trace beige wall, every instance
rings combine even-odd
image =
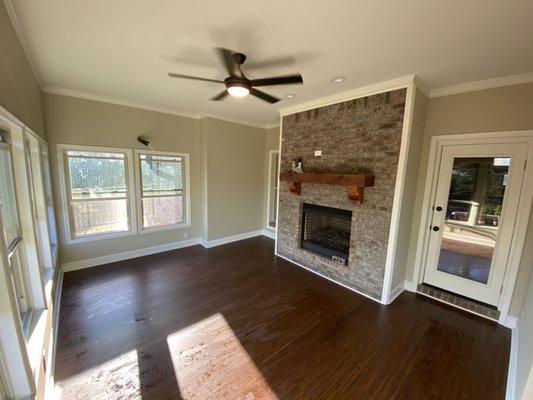
[[[268,228],[267,220],[268,214],[268,207],[269,185],[269,158],[271,150],[279,150],[279,145],[280,127],[274,127],[266,130],[265,135],[265,155],[264,178],[263,211],[263,227],[264,229]],[[277,179],[277,176],[273,178]]]
[[[0,104],[41,137],[45,138],[41,100],[41,92],[29,63],[25,55],[14,30],[5,7],[4,2],[0,2]]]
[[[265,129],[251,127],[206,117],[204,130],[201,134],[205,136],[206,147],[205,152],[207,172],[207,239],[212,240],[262,229],[264,175],[265,153]]]
[[[199,237],[201,233],[202,218],[201,213],[201,203],[200,144],[198,132],[199,121],[194,119],[70,97],[44,93],[43,97],[46,129],[49,146],[57,216],[61,243],[60,252],[61,262],[65,263],[102,256]],[[65,235],[62,228],[62,210],[58,176],[57,144],[67,144],[115,147],[137,149],[147,149],[135,140],[139,134],[149,137],[154,150],[190,153],[191,201],[191,228],[154,232],[133,236],[101,240],[66,246]]]
[[[45,119],[53,177],[57,215],[60,222],[61,264],[200,237],[211,240],[262,229],[265,151],[266,142],[264,129],[207,118],[200,120],[65,96],[43,93]],[[151,139],[151,145],[155,150],[190,153],[191,193],[191,227],[180,229],[146,233],[138,235],[67,245],[62,225],[62,209],[58,177],[57,144],[67,144],[141,149],[146,148],[135,140],[139,134]]]
[[[435,135],[476,132],[523,130],[533,129],[533,84],[523,84],[443,97],[431,98],[428,106],[424,141],[420,161],[418,179],[418,189],[415,205],[415,213],[413,217],[413,226],[419,226],[428,161],[431,137]],[[533,214],[529,220],[529,227],[509,315],[517,316],[523,302],[526,286],[533,262]],[[410,245],[406,271],[406,280],[412,281],[413,277],[414,260],[418,235],[417,229],[414,229],[410,239]]]
[[[424,138],[424,132],[426,116],[428,104],[428,98],[421,92],[418,89],[415,94],[413,117],[406,169],[406,177],[403,192],[397,240],[396,250],[391,288],[393,290],[404,283],[406,270],[406,266],[410,245],[410,237],[414,232],[418,235],[418,224],[413,223],[414,204],[418,189],[417,180],[418,175],[421,151]],[[404,120],[404,125],[408,122]]]

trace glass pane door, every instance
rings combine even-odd
[[[510,251],[519,201],[527,152],[527,148],[520,144],[502,143],[494,144],[454,144],[443,146],[437,173],[433,204],[424,279],[425,283],[492,305],[498,305]]]
[[[510,163],[511,159],[507,157],[485,157],[479,158],[469,157],[467,158],[454,158],[453,167],[443,229],[440,253],[437,270],[481,283],[486,284],[488,280],[500,222]]]

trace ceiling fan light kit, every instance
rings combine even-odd
[[[249,94],[250,92],[251,86],[248,82],[235,80],[230,78],[227,78],[224,83],[225,83],[228,93],[236,97],[243,97]]]
[[[169,73],[169,77],[218,83],[222,83],[226,86],[226,90],[212,97],[210,100],[217,101],[223,100],[229,94],[236,97],[244,97],[250,94],[271,104],[280,101],[280,99],[255,88],[259,86],[266,86],[292,84],[302,84],[303,80],[301,74],[296,74],[288,76],[283,76],[251,80],[245,77],[240,66],[246,61],[246,56],[241,53],[234,53],[227,49],[221,48],[217,48],[218,53],[224,66],[229,76],[224,81],[174,73]]]

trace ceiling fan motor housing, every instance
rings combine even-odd
[[[246,78],[227,77],[224,81],[226,88],[235,87],[242,87],[247,89],[250,90],[252,86],[251,81]]]

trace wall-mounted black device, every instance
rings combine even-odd
[[[149,147],[150,141],[146,138],[142,136],[138,136],[137,139],[137,141],[144,145]]]

